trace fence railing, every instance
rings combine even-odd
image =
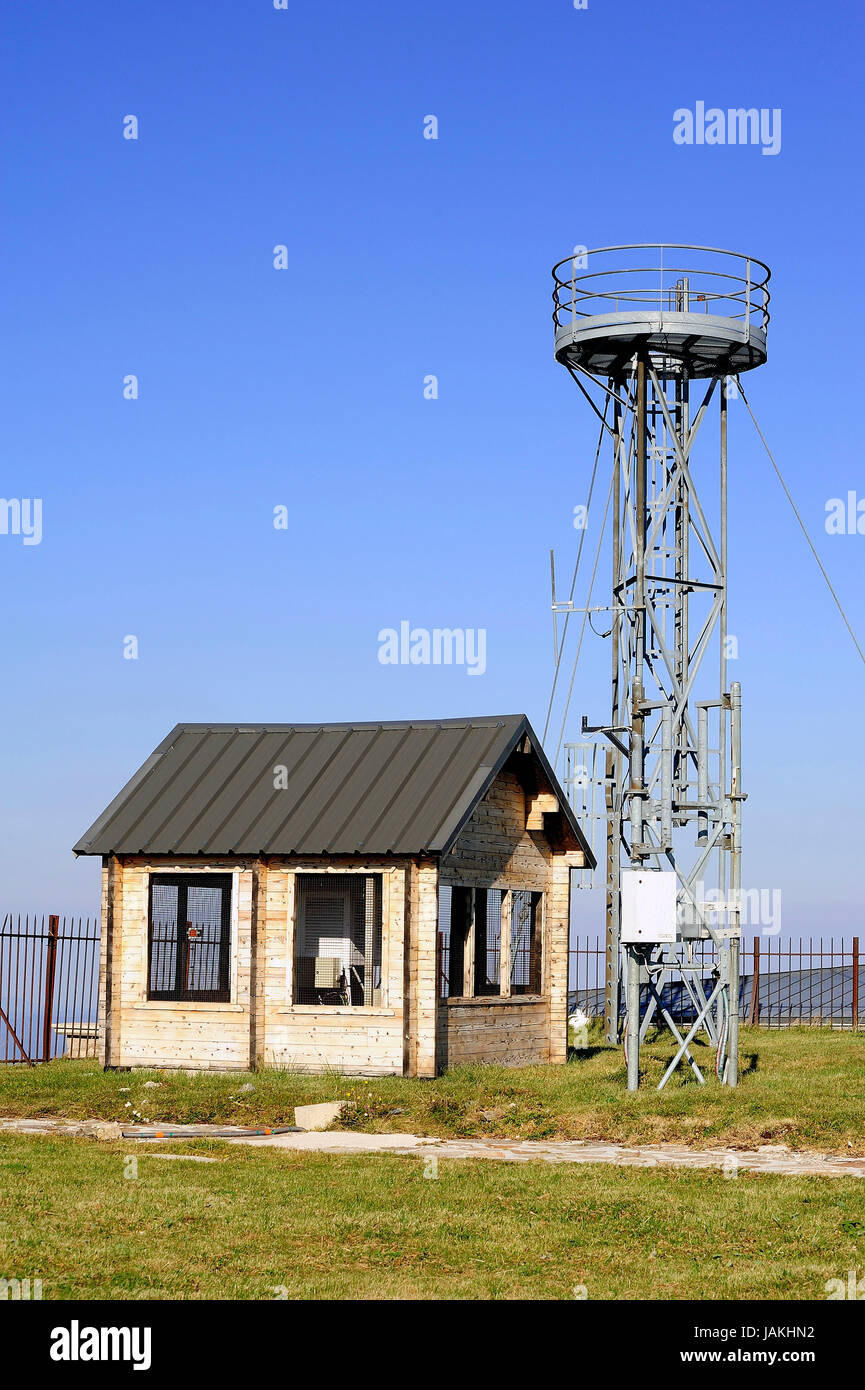
[[[97,1056],[97,1019],[100,931],[98,918],[69,918],[54,915],[5,917],[0,925],[0,1063],[32,1064],[62,1056],[75,1058]]]
[[[100,930],[98,919],[50,916],[5,917],[0,924],[0,1063],[32,1064],[58,1057],[96,1057]],[[759,937],[741,944],[740,1015],[743,1023],[764,1027],[821,1026],[845,1029],[865,1028],[865,969],[858,935],[847,941]],[[590,1017],[604,1017],[605,945],[597,938],[579,937],[572,941],[569,960],[569,1013],[579,1008]],[[678,1024],[694,1020],[693,1003],[674,972],[662,990],[663,1001]],[[696,960],[706,959],[706,982],[710,977],[710,953],[698,943]]]
[[[740,1016],[743,1023],[762,1027],[823,1026],[854,1030],[865,1026],[865,963],[861,956],[858,935],[849,940],[799,938],[798,942],[765,936],[742,942],[740,958]],[[606,950],[603,942],[593,938],[577,938],[571,945],[569,979],[569,1013],[578,1008],[591,1017],[604,1016]],[[675,971],[662,990],[663,1001],[677,1024],[694,1021],[693,1003]],[[700,942],[695,948],[696,962],[706,961],[706,982],[711,974],[711,952]]]

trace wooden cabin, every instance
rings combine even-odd
[[[431,1076],[466,1061],[511,1064],[562,1062],[566,1059],[570,870],[593,862],[590,850],[525,715],[457,720],[323,725],[177,725],[74,848],[76,853],[102,856],[102,941],[99,1007],[100,1058],[104,1066],[236,1070],[266,1066],[313,1073],[332,1066],[347,1073]]]

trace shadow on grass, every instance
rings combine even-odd
[[[602,1053],[612,1050],[605,1045],[602,1046],[592,1046],[578,1049],[573,1047],[568,1046],[567,1059],[568,1063],[576,1062],[590,1059]]]

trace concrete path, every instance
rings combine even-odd
[[[353,1131],[293,1133],[256,1137],[230,1132],[234,1127],[211,1125],[165,1125],[178,1140],[215,1136],[218,1130],[226,1143],[275,1148],[298,1152],[351,1153],[384,1153],[446,1159],[489,1159],[508,1162],[595,1163],[642,1167],[717,1168],[726,1172],[749,1171],[786,1175],[865,1178],[865,1156],[790,1150],[785,1146],[766,1145],[754,1150],[720,1148],[698,1149],[679,1144],[654,1144],[630,1147],[604,1142],[474,1139],[446,1140],[403,1134],[370,1134]],[[0,1131],[30,1134],[84,1135],[102,1140],[123,1139],[162,1145],[172,1141],[152,1136],[152,1126],[135,1126],[99,1121],[69,1121],[52,1118],[28,1119],[0,1118]]]
[[[729,1172],[744,1170],[789,1175],[843,1176],[865,1178],[865,1156],[824,1155],[816,1152],[796,1152],[781,1146],[764,1146],[755,1151],[720,1148],[699,1150],[672,1143],[634,1147],[586,1141],[549,1141],[480,1139],[440,1140],[409,1135],[379,1135],[354,1132],[324,1132],[231,1140],[227,1142],[297,1151],[338,1153],[353,1152],[411,1155],[419,1158],[466,1159],[488,1159],[511,1162],[596,1163],[643,1167],[719,1168]]]

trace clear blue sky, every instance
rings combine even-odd
[[[268,0],[152,0],[139,5],[5,5],[2,24],[2,495],[44,499],[42,544],[0,535],[3,677],[1,908],[96,912],[98,864],[73,860],[69,847],[176,721],[380,719],[523,711],[541,725],[551,678],[548,547],[566,570],[574,556],[573,505],[583,501],[596,437],[591,415],[551,352],[549,267],[574,246],[664,240],[741,248],[772,265],[774,291],[769,363],[749,379],[751,399],[856,626],[865,631],[864,536],[826,536],[825,501],[865,487],[862,453],[862,17],[854,5],[593,1],[581,12],[569,0],[293,1],[281,12]],[[865,676],[742,408],[731,424],[731,630],[739,636],[746,734],[746,884],[783,889],[785,934],[859,927],[864,757],[858,726]],[[377,632],[406,618],[418,625],[487,629],[487,671],[380,665]],[[674,145],[673,110],[696,104],[782,108],[782,150]],[[594,639],[573,712],[603,716],[608,704],[606,650]],[[140,399],[121,398],[126,373],[140,377]],[[273,270],[273,245],[288,246],[289,270]],[[289,530],[273,530],[273,507],[290,507]],[[125,115],[139,117],[140,139],[121,138]],[[426,374],[439,376],[440,399],[423,399]],[[426,114],[441,122],[437,142],[421,136]],[[122,657],[128,634],[141,644],[137,662]]]

